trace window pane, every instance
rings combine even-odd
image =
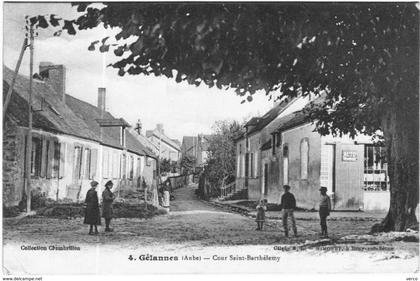
[[[84,177],[85,179],[89,179],[91,163],[91,150],[88,148],[86,148],[85,151],[85,168]]]

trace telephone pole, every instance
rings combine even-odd
[[[32,124],[33,120],[32,115],[32,93],[33,71],[33,63],[34,41],[34,29],[32,23],[30,26],[29,34],[30,62],[29,85],[28,109],[28,128],[26,152],[26,165],[25,169],[26,181],[27,213],[31,212],[31,167],[32,145]]]

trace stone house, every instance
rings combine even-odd
[[[106,93],[104,88],[98,89],[98,105],[95,106],[68,95],[65,91],[65,66],[48,63],[40,63],[40,76],[45,77],[43,81],[33,79],[33,132],[31,158],[31,189],[55,200],[66,198],[75,201],[83,200],[92,180],[100,182],[99,193],[107,180],[114,181],[114,190],[118,192],[123,190],[143,188],[142,181],[147,182],[151,191],[155,189],[156,156],[138,141],[127,129],[129,125],[122,119],[115,118],[105,110]],[[26,139],[28,128],[28,100],[29,78],[18,75],[6,113],[3,130],[3,203],[7,206],[17,205],[22,199],[26,185],[24,176]],[[9,68],[3,67],[3,94],[7,93],[13,73]]]

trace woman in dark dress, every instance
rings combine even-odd
[[[86,205],[86,209],[84,221],[84,224],[89,224],[90,226],[89,235],[98,234],[98,232],[97,225],[101,224],[98,195],[96,189],[97,185],[98,187],[98,182],[94,181],[91,182],[91,187],[88,191],[86,195],[85,203]],[[95,229],[95,232],[93,232],[93,225]]]
[[[106,225],[105,232],[111,232],[114,230],[110,228],[110,223],[113,216],[113,210],[112,205],[115,198],[114,194],[111,190],[113,186],[113,182],[112,181],[108,181],[105,185],[105,189],[102,194],[103,203],[102,216],[105,220]]]

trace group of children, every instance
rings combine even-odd
[[[282,219],[284,229],[286,238],[289,234],[288,221],[288,217],[291,217],[292,227],[295,236],[297,236],[297,231],[294,214],[294,210],[296,207],[296,201],[294,195],[290,191],[290,185],[283,185],[284,192],[281,198],[280,210],[283,210]],[[321,237],[328,237],[327,226],[327,218],[330,214],[331,206],[331,202],[330,198],[327,194],[327,188],[322,186],[319,190],[320,192],[319,211],[321,230]],[[257,212],[256,218],[257,226],[257,230],[263,230],[265,219],[265,213],[267,210],[267,199],[262,199],[259,203],[256,208]]]

